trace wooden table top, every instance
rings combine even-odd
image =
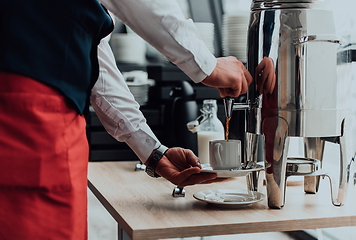
[[[329,183],[327,179],[322,179],[319,192],[315,194],[305,194],[302,186],[288,186],[286,191],[286,205],[281,209],[268,209],[266,200],[246,206],[232,209],[226,208],[220,208],[195,199],[192,194],[205,190],[218,189],[246,189],[246,177],[231,178],[223,182],[210,184],[190,186],[186,187],[186,196],[177,198],[171,197],[174,185],[162,178],[155,179],[149,177],[144,171],[133,171],[137,162],[89,162],[88,183],[90,189],[132,240],[170,238],[176,238],[246,233],[292,231],[296,230],[352,226],[356,226],[356,204],[351,204],[355,190],[352,185],[344,206],[336,207],[332,205],[331,200]],[[262,192],[266,193],[265,187],[262,187]]]

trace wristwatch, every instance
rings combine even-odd
[[[151,158],[146,168],[146,172],[149,176],[157,178],[160,177],[155,171],[157,165],[160,160],[168,149],[166,146],[162,145],[156,149]]]

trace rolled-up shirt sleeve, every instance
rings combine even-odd
[[[135,101],[133,96],[129,90],[122,75],[117,68],[115,60],[110,47],[106,39],[103,39],[100,43],[98,47],[99,75],[98,79],[92,90],[91,99],[90,97],[91,104],[100,120],[103,125],[109,134],[119,141],[126,142],[139,158],[142,162],[146,161],[154,149],[158,148],[161,144],[147,124],[143,115],[139,108],[139,104]]]
[[[169,59],[173,63],[177,65],[182,71],[196,83],[200,82],[206,78],[214,70],[217,61],[213,54],[208,49],[200,37],[195,25],[191,19],[186,19],[180,8],[178,3],[174,0],[100,0],[104,6],[120,19],[124,24],[128,26],[150,44]]]

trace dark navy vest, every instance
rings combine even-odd
[[[73,102],[79,113],[83,113],[89,97],[91,89],[98,76],[97,46],[102,38],[108,35],[113,30],[113,23],[106,11],[97,0],[0,0],[0,71],[10,72],[30,77],[43,83],[48,84],[58,89]]]

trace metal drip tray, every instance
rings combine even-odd
[[[313,173],[319,170],[320,166],[320,160],[309,158],[300,158],[294,157],[292,158],[288,158],[287,161],[287,175],[305,175]]]

